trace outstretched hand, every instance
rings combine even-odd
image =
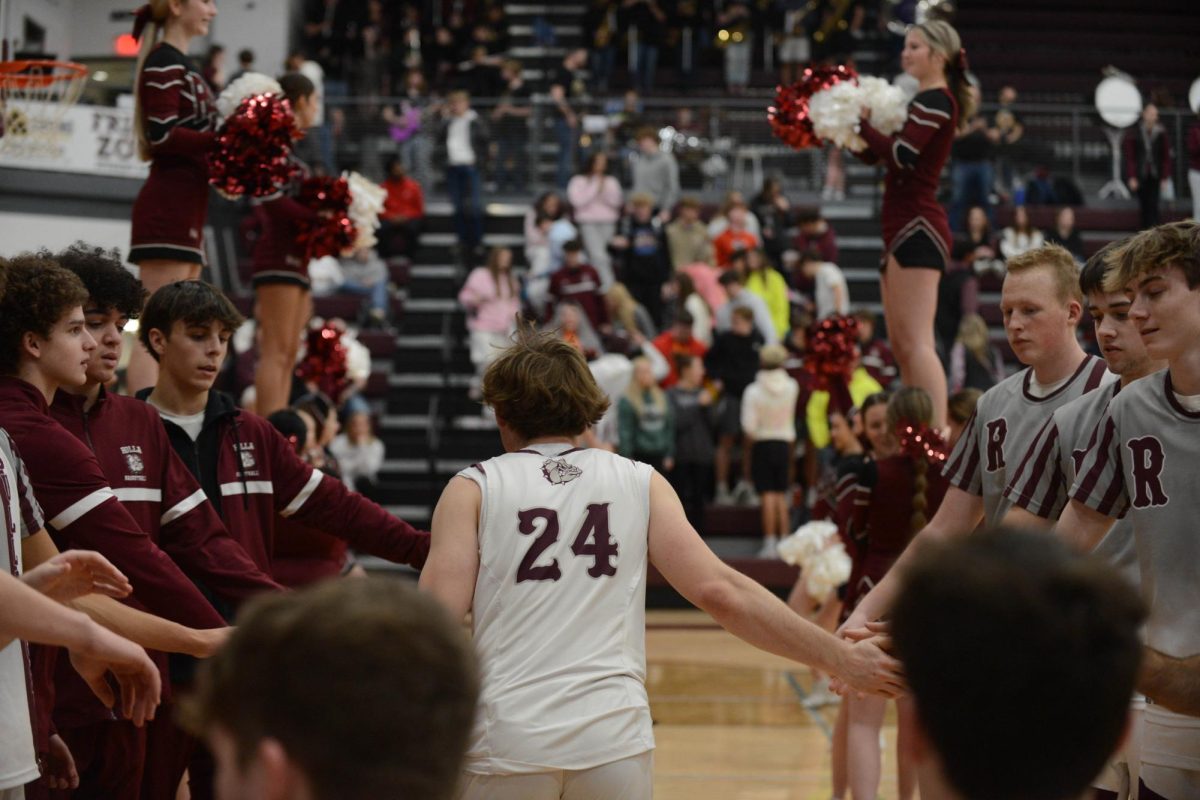
[[[117,698],[108,680],[109,673],[115,678],[119,689],[122,715],[139,727],[153,718],[161,697],[161,680],[157,668],[141,647],[99,626],[95,626],[93,639],[87,647],[68,650],[71,664],[105,706],[113,709]]]
[[[111,562],[98,552],[87,550],[69,550],[58,554],[34,568],[23,573],[21,579],[26,585],[59,602],[68,602],[90,594],[100,594],[123,599],[131,593],[132,587],[127,578]]]

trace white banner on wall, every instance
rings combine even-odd
[[[12,104],[7,111],[5,136],[0,141],[0,167],[136,178],[145,178],[149,164],[138,159],[133,134],[133,109],[96,106],[75,106],[67,109],[56,126],[50,122],[59,110],[44,104],[25,103],[19,106]]]

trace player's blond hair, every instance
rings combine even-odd
[[[1011,274],[1018,274],[1038,269],[1043,269],[1050,273],[1057,289],[1058,299],[1065,302],[1073,300],[1082,304],[1083,298],[1079,283],[1079,268],[1073,256],[1063,247],[1053,244],[1047,244],[1009,259],[1006,264],[1007,272]]]
[[[1104,277],[1104,290],[1109,291],[1119,291],[1133,281],[1147,274],[1178,266],[1184,273],[1188,286],[1193,289],[1200,285],[1200,223],[1193,221],[1180,221],[1165,224],[1143,231],[1127,240],[1110,252],[1107,259],[1109,267]]]
[[[483,400],[509,428],[527,440],[547,436],[578,436],[591,426],[597,424],[609,407],[610,401],[596,383],[582,354],[551,331],[539,332],[528,326],[522,326],[514,337],[513,343],[500,354],[485,371],[482,384]]]

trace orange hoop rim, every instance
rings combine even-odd
[[[0,61],[0,88],[42,88],[58,83],[88,77],[88,68],[81,64],[66,61],[31,59],[22,59],[18,60]],[[47,73],[38,73],[26,74],[25,71],[30,69],[51,70]]]

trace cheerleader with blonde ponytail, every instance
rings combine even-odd
[[[194,38],[208,35],[210,23],[217,12],[214,0],[153,0],[136,11],[133,35],[141,41],[134,81],[135,103],[134,129],[140,157],[150,162],[150,173],[133,206],[129,261],[139,265],[141,280],[150,293],[170,282],[198,278],[205,260],[203,240],[209,194],[207,156],[214,143],[216,123],[215,99],[200,70],[186,54]],[[157,373],[155,361],[140,346],[133,349],[127,380],[130,392],[155,384]]]

